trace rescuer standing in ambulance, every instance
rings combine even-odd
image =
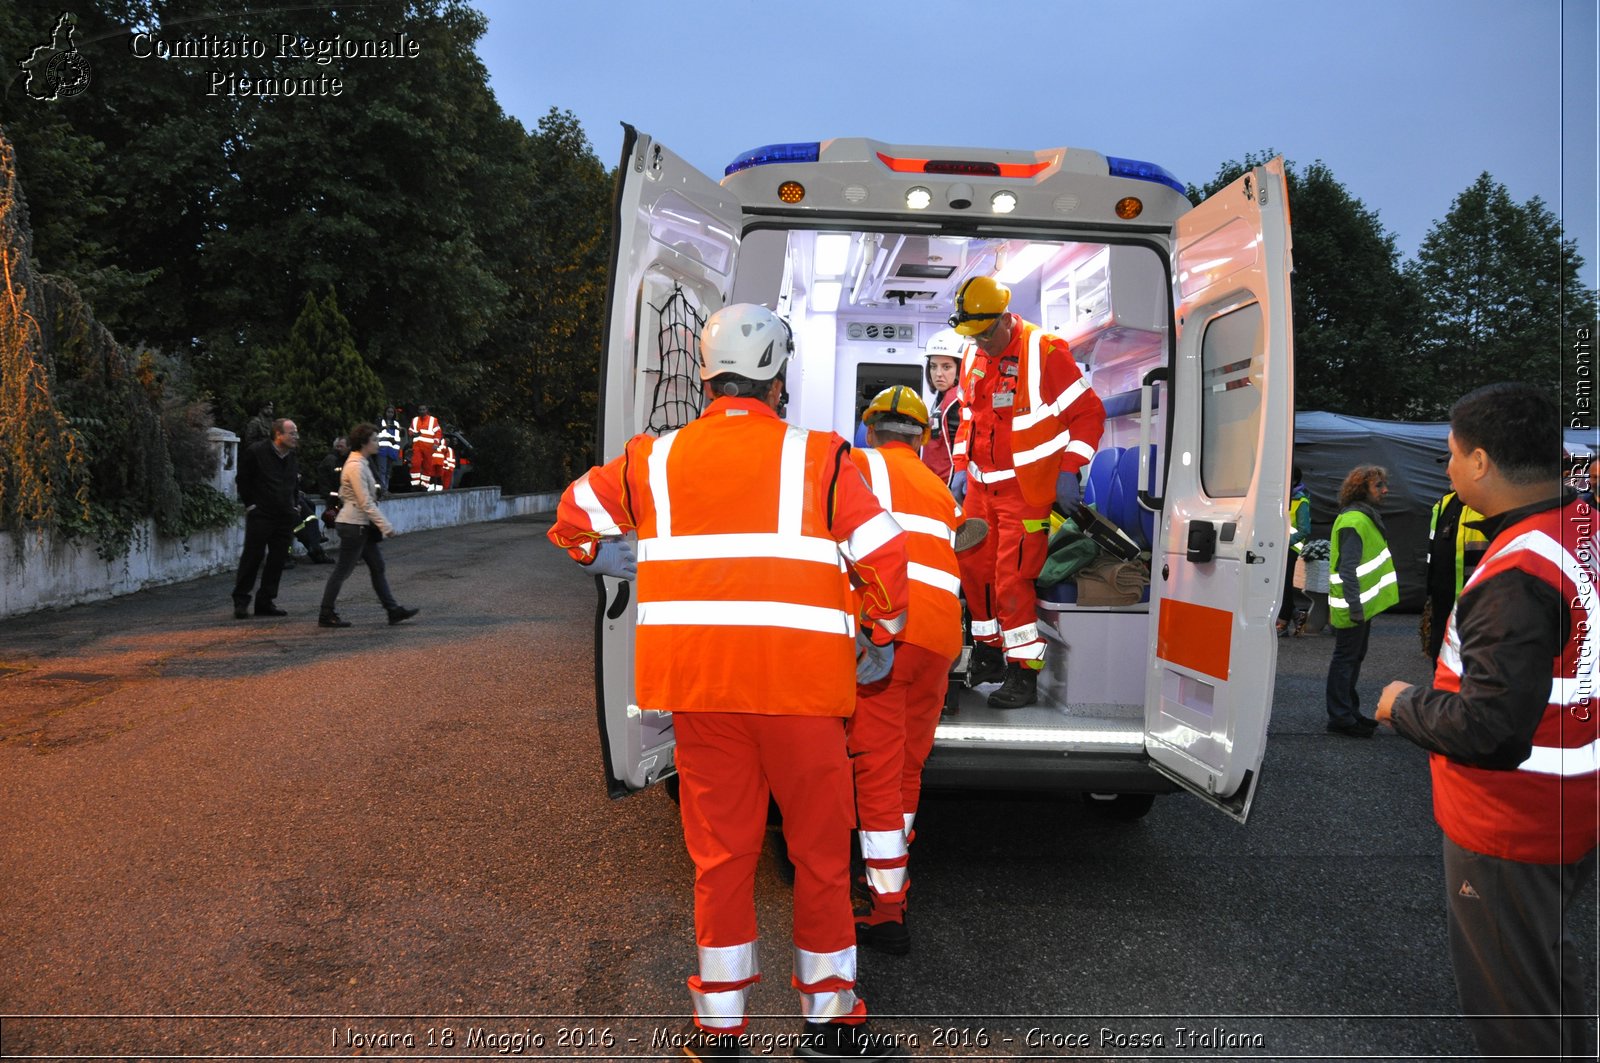
[[[925,378],[934,398],[929,424],[930,434],[921,449],[922,461],[948,485],[953,471],[952,453],[960,423],[960,392],[958,387],[963,349],[968,342],[952,329],[944,329],[931,337],[925,352],[926,363]]]
[[[659,437],[636,435],[616,459],[585,474],[565,491],[549,539],[596,572],[637,581],[635,695],[639,708],[673,712],[684,838],[696,868],[695,909],[698,973],[688,981],[695,1015],[684,1053],[698,1059],[739,1058],[750,986],[760,979],[753,883],[765,833],[769,793],[780,807],[789,856],[795,865],[793,979],[806,1021],[800,1055],[810,1058],[879,1058],[885,1050],[865,1026],[866,1006],[856,995],[856,944],[849,889],[852,782],[844,722],[855,709],[856,685],[888,675],[907,615],[906,535],[867,488],[839,436],[789,426],[779,418],[793,337],[787,323],[765,307],[737,303],[712,314],[701,333],[701,377],[708,406],[694,422]],[[637,531],[637,563],[632,546],[619,538]]]
[[[857,942],[890,954],[906,954],[911,946],[905,917],[908,886],[908,844],[920,794],[922,769],[930,752],[944,702],[950,667],[961,648],[960,582],[955,549],[963,513],[943,481],[921,462],[916,448],[925,445],[929,434],[927,407],[913,389],[897,385],[877,394],[862,415],[871,449],[853,449],[850,455],[878,500],[906,532],[910,602],[905,630],[897,637],[892,671],[874,684],[858,686],[856,710],[848,725],[849,749],[855,782],[859,840],[872,902],[870,910],[857,913]]]
[[[988,697],[990,707],[1009,709],[1034,704],[1045,647],[1037,628],[1035,580],[1046,557],[1052,501],[1065,511],[1081,497],[1080,473],[1094,455],[1104,429],[1105,411],[1063,340],[1009,312],[1010,288],[985,275],[962,283],[949,325],[974,342],[966,351],[961,377],[962,423],[953,456],[952,490],[971,518],[986,520],[991,532],[981,545],[962,558],[962,582],[972,620],[974,684],[1004,679],[1003,685]]]

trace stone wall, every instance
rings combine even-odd
[[[30,533],[0,533],[0,619],[48,608],[57,608],[131,593],[147,588],[230,571],[236,566],[243,539],[243,519],[237,525],[193,535],[186,542],[157,536],[150,521],[139,529],[128,555],[107,563],[96,555],[93,542],[59,540]],[[504,497],[497,486],[439,492],[395,495],[381,503],[385,515],[399,532],[411,532],[553,511],[559,498],[555,493]]]

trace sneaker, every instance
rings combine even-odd
[[[856,921],[856,937],[858,945],[863,946],[888,955],[907,955],[911,950],[911,941],[905,920],[903,915],[900,920],[872,923]]]
[[[795,1052],[796,1057],[830,1060],[859,1059],[879,1059],[903,1056],[893,1035],[876,1034],[865,1020],[855,1023],[835,1022],[819,1023],[805,1022],[801,1040]]]
[[[1001,709],[1013,709],[1035,704],[1037,700],[1037,686],[1038,670],[1013,662],[1008,662],[1004,683],[1000,688],[989,696],[986,703],[991,707]]]
[[[388,610],[388,622],[391,626],[399,624],[406,620],[415,616],[420,612],[420,608],[410,608],[401,607]]]
[[[718,1060],[735,1060],[744,1058],[738,1035],[730,1034],[715,1034],[700,1028],[691,1020],[686,1028],[681,1048],[684,1056],[693,1060],[709,1061]]]
[[[984,643],[975,643],[972,647],[968,678],[968,685],[974,687],[986,683],[1000,682],[1006,676],[1006,663],[1003,655],[998,648]]]
[[[326,628],[347,628],[352,626],[351,622],[344,620],[337,614],[324,614],[318,617],[318,626]]]

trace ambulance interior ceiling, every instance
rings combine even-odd
[[[890,383],[921,384],[922,352],[933,334],[946,327],[960,285],[972,276],[993,275],[1012,289],[1012,310],[1074,340],[1074,354],[1093,371],[1099,338],[1082,334],[1080,326],[1107,307],[1084,304],[1082,276],[1093,272],[1105,244],[904,232],[801,230],[749,231],[740,247],[732,299],[773,306],[795,328],[799,385],[791,373],[791,411],[805,426],[849,432],[872,387]],[[1163,348],[1166,297],[1162,291],[1163,266],[1152,249],[1123,248],[1121,271],[1138,275],[1151,328],[1140,334]],[[895,371],[894,363],[917,367],[909,374]],[[1103,272],[1099,292],[1109,293]]]

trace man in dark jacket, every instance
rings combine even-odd
[[[245,535],[233,596],[235,618],[246,619],[258,571],[262,574],[260,586],[255,593],[254,611],[256,616],[283,616],[288,614],[274,603],[294,530],[301,517],[299,501],[299,469],[294,450],[298,442],[298,428],[292,420],[280,419],[273,422],[273,438],[250,445],[240,457],[236,483],[238,495],[246,508]]]
[[[1431,687],[1394,681],[1385,688],[1375,716],[1430,753],[1435,818],[1442,830],[1449,948],[1463,1014],[1484,1057],[1595,1059],[1594,1008],[1587,998],[1583,956],[1568,920],[1593,901],[1600,791],[1600,730],[1593,704],[1597,570],[1593,514],[1561,484],[1559,410],[1549,395],[1527,384],[1496,384],[1465,395],[1451,411],[1449,479],[1463,503],[1484,515],[1476,524],[1490,542],[1450,613]]]

